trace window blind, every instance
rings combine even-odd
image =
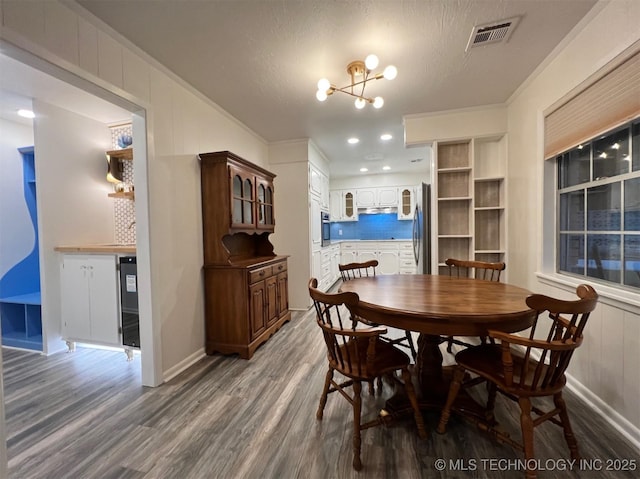
[[[545,137],[544,159],[551,159],[560,153],[632,119],[640,115],[640,51],[628,59],[587,87],[575,96],[545,117],[544,133]]]

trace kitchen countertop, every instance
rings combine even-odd
[[[55,247],[54,250],[58,252],[71,253],[104,253],[117,254],[128,253],[126,254],[136,253],[136,244],[123,244],[111,243],[109,244],[97,244],[75,245],[64,245]]]
[[[405,239],[397,239],[393,238],[395,239],[385,239],[367,240],[353,239],[349,239],[331,240],[331,244],[337,244],[345,242],[411,242],[412,240],[411,238]]]

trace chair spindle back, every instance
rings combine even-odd
[[[501,272],[505,270],[506,266],[505,262],[490,262],[466,260],[461,260],[450,258],[444,261],[448,268],[450,276],[459,277],[471,277],[477,279],[497,282],[500,280]]]
[[[370,261],[358,263],[339,264],[339,269],[343,281],[347,281],[352,279],[364,277],[375,276],[376,274],[376,268],[379,264],[377,260],[370,260]]]

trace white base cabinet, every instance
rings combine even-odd
[[[416,274],[416,268],[415,261],[413,257],[413,249],[411,241],[346,241],[341,243],[341,263],[345,264],[353,262],[364,262],[376,259],[379,263],[377,273],[382,275],[397,274]]]
[[[117,257],[113,255],[89,255],[65,254],[62,259],[61,272],[61,296],[62,330],[63,339],[69,342],[75,341],[101,344],[113,346],[122,346],[119,329],[119,305],[117,266]]]

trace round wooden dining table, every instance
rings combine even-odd
[[[364,277],[345,282],[340,287],[341,292],[356,292],[360,299],[356,313],[365,320],[379,324],[420,333],[416,363],[417,374],[421,392],[421,403],[423,407],[440,408],[446,399],[449,387],[449,376],[443,367],[443,357],[439,347],[443,336],[486,336],[489,329],[511,333],[530,328],[536,313],[526,305],[525,299],[532,293],[524,289],[504,283],[465,278],[434,275],[379,275],[374,277]],[[456,409],[477,410],[466,412],[478,413],[476,405],[460,404]],[[390,401],[387,405],[391,412],[401,406]]]

